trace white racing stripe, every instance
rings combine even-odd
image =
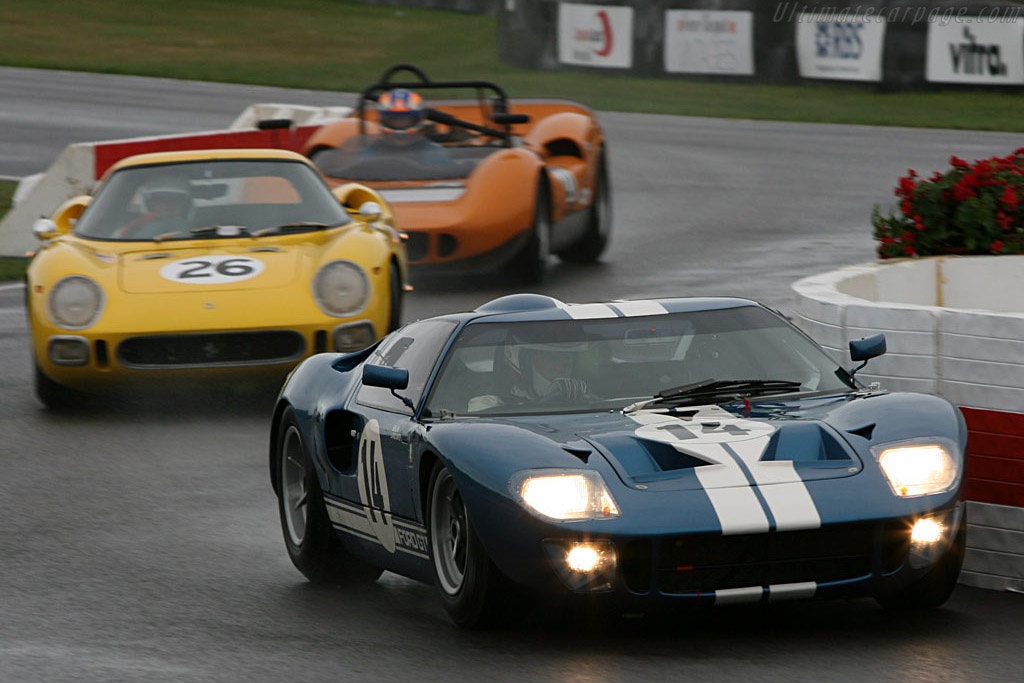
[[[701,444],[685,449],[689,452],[713,464],[695,468],[694,472],[702,485],[711,502],[722,529],[723,536],[752,533],[764,533],[770,530],[769,521],[762,506],[742,469],[721,444]]]
[[[617,318],[618,316],[616,312],[606,304],[595,304],[565,304],[559,307],[564,310],[574,319],[590,319]]]
[[[668,310],[660,303],[653,301],[618,301],[611,304],[620,311],[627,317],[657,315],[663,315],[668,313]]]
[[[715,606],[721,605],[738,604],[757,602],[761,600],[764,594],[764,589],[759,586],[749,587],[715,590]]]
[[[779,584],[769,586],[769,601],[807,599],[814,597],[817,586],[816,582],[803,582],[799,583]]]
[[[661,441],[709,463],[693,470],[711,502],[724,535],[768,532],[772,527],[758,492],[774,519],[776,531],[785,531],[820,528],[821,520],[816,506],[792,461],[761,461],[775,428],[763,422],[719,416],[701,407],[701,412],[692,419],[684,420],[668,416],[638,413],[629,416],[640,425],[636,431],[637,437]]]
[[[732,443],[732,448],[748,467],[775,520],[777,531],[785,531],[820,528],[821,524],[820,516],[804,482],[796,471],[792,461],[761,461],[760,458],[767,444],[760,445],[753,441]]]

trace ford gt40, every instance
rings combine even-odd
[[[386,570],[434,584],[448,615],[461,626],[499,622],[523,595],[559,595],[629,611],[802,599],[870,597],[889,608],[935,608],[950,596],[962,565],[966,524],[961,492],[967,434],[960,411],[945,398],[866,387],[814,342],[777,313],[747,299],[689,298],[569,305],[545,296],[521,294],[495,300],[470,312],[413,322],[356,355],[320,354],[300,363],[283,388],[273,417],[269,463],[287,551],[296,567],[312,581],[368,581]],[[863,362],[885,351],[884,335],[850,342],[851,358]]]
[[[298,153],[276,150],[206,150],[139,155],[121,160],[106,173],[94,195],[69,199],[51,218],[38,221],[33,229],[42,243],[27,270],[27,306],[34,354],[36,394],[50,408],[76,403],[82,392],[103,392],[132,386],[175,385],[193,380],[233,383],[265,379],[279,383],[300,360],[322,351],[356,351],[399,326],[407,253],[387,202],[373,190],[352,183],[331,190],[309,160]]]
[[[590,109],[575,102],[510,100],[499,85],[486,81],[433,81],[413,65],[396,65],[364,91],[351,117],[324,126],[311,136],[304,149],[332,183],[359,182],[378,189],[393,205],[399,226],[409,234],[409,258],[415,270],[482,272],[505,266],[507,273],[525,281],[541,280],[550,253],[572,262],[595,262],[607,248],[611,231],[611,195],[606,141],[601,127]],[[380,96],[399,88],[427,93],[474,93],[474,98],[429,100],[423,112],[427,124],[415,133],[396,133],[381,127],[376,103]]]

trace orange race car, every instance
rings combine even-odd
[[[429,267],[489,272],[502,265],[509,274],[528,282],[541,281],[549,254],[556,254],[565,262],[595,262],[607,248],[611,230],[611,204],[607,148],[603,130],[591,111],[578,103],[556,100],[509,100],[500,86],[486,81],[431,81],[418,67],[402,63],[389,69],[379,81],[365,90],[351,116],[315,131],[303,149],[334,186],[355,181],[380,191],[393,207],[397,226],[408,234],[409,262],[421,272]],[[448,96],[468,90],[475,93],[474,99],[432,99],[427,107],[419,92]]]

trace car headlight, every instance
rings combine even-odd
[[[342,317],[353,315],[359,312],[366,306],[370,292],[370,283],[365,271],[355,263],[345,260],[335,260],[323,266],[316,274],[313,281],[313,295],[320,309],[329,316]]]
[[[959,478],[961,464],[957,448],[949,441],[937,440],[920,440],[887,444],[873,447],[872,451],[894,494],[900,497],[912,497],[943,492],[952,488]]]
[[[545,517],[561,521],[610,518],[619,516],[619,511],[600,474],[589,470],[534,470],[519,473],[512,481],[512,492],[531,510]]]
[[[104,299],[104,292],[97,282],[87,277],[79,275],[72,275],[61,279],[50,291],[47,301],[47,312],[51,320],[60,327],[74,330],[87,328],[96,322],[102,310]]]

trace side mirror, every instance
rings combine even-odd
[[[59,230],[56,224],[53,220],[46,218],[39,218],[33,223],[32,228],[33,235],[40,241],[45,241],[51,239],[59,234]]]
[[[886,342],[885,335],[880,333],[869,337],[849,342],[849,348],[851,359],[856,362],[859,361],[866,361],[886,353]]]
[[[363,365],[362,384],[377,387],[393,390],[391,391],[407,388],[409,379],[409,373],[407,369],[389,367],[373,365]]]
[[[47,240],[62,234],[70,233],[74,224],[91,201],[91,196],[83,195],[68,200],[61,205],[54,213],[51,219],[40,218],[32,226],[32,232],[39,240]]]
[[[368,223],[372,223],[378,220],[382,214],[382,208],[379,203],[372,201],[366,201],[359,206],[358,213],[358,220]]]
[[[348,214],[361,223],[368,225],[383,219],[389,222],[393,221],[393,215],[389,206],[386,201],[377,191],[357,183],[347,183],[332,190],[332,193],[345,209]]]
[[[851,341],[849,343],[849,350],[851,359],[855,362],[861,361],[861,365],[849,371],[849,375],[853,377],[855,373],[864,367],[870,359],[880,356],[886,352],[886,342],[885,335],[880,333],[869,337]]]

